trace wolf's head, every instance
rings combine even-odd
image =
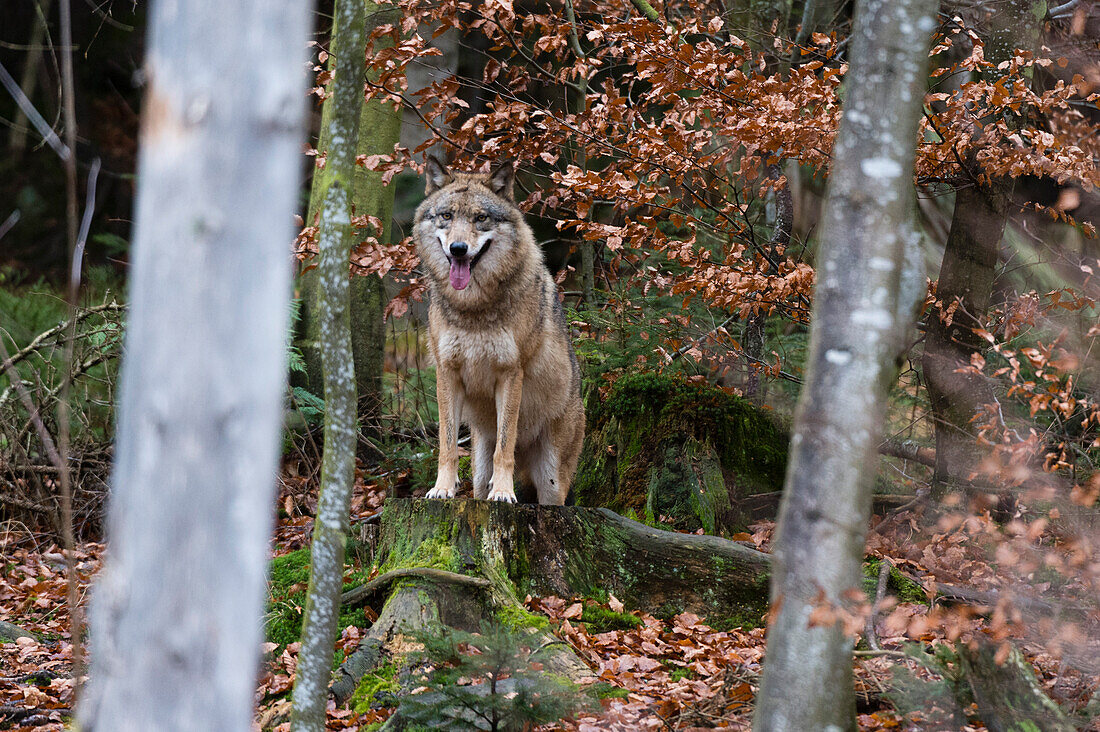
[[[426,165],[427,197],[417,210],[414,222],[414,237],[420,257],[437,286],[457,291],[474,290],[486,294],[484,290],[497,284],[508,274],[517,258],[517,249],[529,233],[522,214],[513,201],[514,168],[511,160],[495,164],[488,174],[449,171],[437,160],[429,156]],[[474,296],[472,292],[459,298]]]

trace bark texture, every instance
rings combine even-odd
[[[310,577],[293,698],[292,729],[323,731],[338,615],[351,492],[353,487],[356,432],[356,387],[351,335],[349,257],[353,241],[349,198],[355,166],[356,142],[359,137],[365,67],[360,49],[365,47],[365,18],[361,0],[340,0],[336,3],[333,36],[335,71],[326,102],[328,155],[320,215],[319,252],[315,294],[317,339],[316,344],[321,358],[325,393],[324,448],[321,485],[311,545]]]
[[[381,278],[375,275],[352,277],[350,300],[351,317],[355,325],[352,335],[359,417],[368,435],[376,432],[381,405],[381,385],[383,365],[385,292]],[[390,103],[377,101],[364,102],[362,92],[366,80],[363,54],[370,31],[379,25],[398,22],[400,14],[393,8],[358,0],[358,9],[364,20],[364,33],[354,46],[346,44],[336,29],[330,47],[333,78],[330,84],[338,84],[342,63],[352,56],[358,63],[353,72],[359,82],[358,135],[350,141],[353,155],[391,154],[401,132],[401,110]],[[395,187],[383,185],[381,172],[368,171],[364,166],[356,166],[348,178],[347,191],[353,215],[375,217],[382,222],[385,231],[359,230],[353,246],[370,235],[384,241],[389,238],[393,212]],[[321,326],[319,272],[315,268],[299,276],[299,287],[303,303],[301,319],[302,353],[305,360],[310,388],[318,394],[323,386],[320,331]],[[322,124],[318,150],[328,151],[329,163],[315,172],[307,221],[312,223],[321,210],[334,173],[330,166],[335,141],[330,131],[335,101],[330,97],[322,107]]]
[[[574,597],[607,590],[629,607],[655,612],[677,612],[688,609],[715,617],[736,615],[760,618],[765,609],[769,556],[723,539],[656,530],[603,509],[456,500],[390,499],[385,504],[375,558],[382,577],[395,588],[387,597],[379,586],[345,592],[346,603],[363,603],[373,595],[385,603],[357,652],[338,670],[333,690],[339,700],[349,697],[364,674],[383,662],[392,661],[396,637],[420,630],[432,618],[454,627],[475,630],[483,619],[539,629],[538,620],[524,611],[521,600],[526,594]],[[553,652],[543,661],[561,673],[582,672],[578,660],[547,637]]]
[[[754,720],[756,731],[856,729],[850,640],[840,620],[860,591],[860,570],[887,391],[896,373],[895,362],[914,303],[900,297],[909,250],[919,241],[911,220],[913,158],[924,88],[926,53],[936,5],[930,0],[857,2],[848,95],[835,149],[821,232],[821,254],[809,349],[808,374],[798,406],[775,548],[767,654]]]
[[[304,135],[305,49],[309,25],[309,4],[295,0],[244,0],[232,3],[198,0],[188,3],[157,3],[152,7],[147,68],[150,81],[145,102],[126,343],[108,525],[110,553],[92,599],[91,676],[77,714],[81,730],[249,730],[252,716],[286,370],[286,327],[291,270],[288,248],[300,175],[300,146]]]

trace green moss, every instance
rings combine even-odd
[[[682,680],[686,678],[691,678],[695,676],[694,672],[687,668],[679,667],[671,671],[669,677],[670,681],[674,682]]]
[[[270,568],[269,599],[264,619],[266,639],[283,646],[299,640],[310,574],[310,553],[307,547],[273,559]],[[345,609],[339,616],[338,627],[342,628],[352,625],[364,628],[367,624],[364,608]],[[345,591],[366,582],[367,572],[360,568],[353,572],[348,582],[342,587]],[[353,567],[346,564],[346,569]]]
[[[597,633],[615,630],[634,630],[642,625],[642,619],[627,613],[621,613],[596,605],[585,605],[582,611],[581,621],[586,624],[588,632]]]
[[[371,710],[372,706],[396,706],[397,701],[394,695],[398,692],[400,687],[397,679],[398,673],[397,667],[391,663],[386,663],[364,675],[354,692],[349,703],[350,707],[359,713],[365,713]]]
[[[544,630],[549,628],[549,621],[546,617],[532,613],[518,605],[506,604],[499,608],[496,612],[497,619],[503,626],[513,631],[517,631],[531,629]]]
[[[430,533],[419,539],[404,533],[405,527],[393,525],[394,534],[390,553],[379,569],[380,573],[406,567],[426,567],[458,572],[462,571],[462,563],[452,541],[456,527],[446,522],[442,522],[436,527],[417,527],[430,529]]]
[[[921,586],[904,575],[894,567],[890,567],[887,583],[887,589],[889,593],[895,596],[902,602],[928,604],[928,595]],[[882,560],[873,559],[864,562],[862,566],[863,577],[862,586],[865,593],[872,600],[876,597],[878,580],[882,564]]]
[[[785,474],[789,436],[771,415],[714,385],[688,382],[677,376],[646,372],[623,375],[614,383],[602,402],[593,388],[585,398],[589,429],[574,488],[578,505],[604,506],[625,514],[632,512],[652,524],[662,515],[676,528],[690,529],[702,528],[709,533],[742,528],[746,519],[737,513],[733,497],[781,490]]]
[[[588,693],[597,699],[626,699],[630,693],[628,689],[618,687],[606,682],[601,681],[593,684],[586,689]]]

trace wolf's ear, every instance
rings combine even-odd
[[[439,160],[433,154],[426,156],[425,172],[426,178],[426,194],[429,195],[435,191],[447,185],[453,181],[453,176]]]
[[[513,187],[515,175],[514,161],[510,159],[506,159],[491,166],[489,177],[489,188],[498,195],[509,200],[513,199]]]

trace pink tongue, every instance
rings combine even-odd
[[[450,282],[456,290],[462,290],[466,288],[470,282],[471,276],[470,259],[454,259],[450,261],[450,269],[449,274],[450,278]]]

